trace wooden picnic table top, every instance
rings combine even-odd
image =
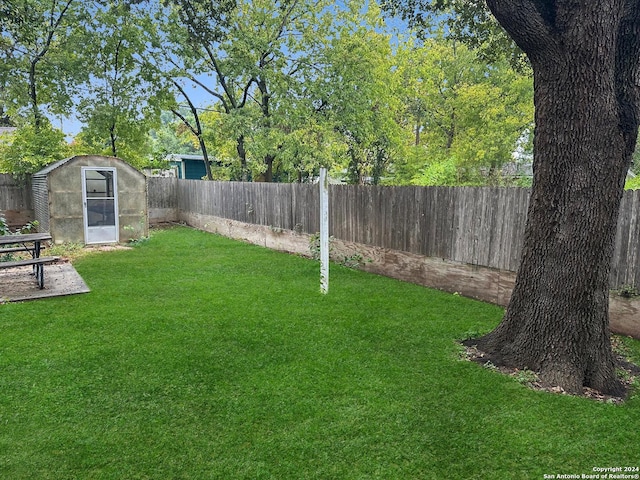
[[[32,243],[38,242],[47,241],[52,239],[51,234],[47,232],[41,233],[35,233],[12,235],[0,235],[0,245],[9,245],[19,243]]]

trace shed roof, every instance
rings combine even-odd
[[[63,165],[68,162],[75,157],[68,157],[70,158],[63,159],[51,164],[47,166],[41,170],[33,174],[33,177],[39,177],[46,176],[52,171],[62,165]]]
[[[100,155],[77,155],[71,157],[60,160],[47,166],[41,170],[33,174],[33,177],[45,177],[54,170],[66,164],[75,159],[86,158],[102,158],[111,160],[115,160],[121,163],[125,166],[137,172],[141,175],[144,175],[140,172],[120,158],[108,156]]]

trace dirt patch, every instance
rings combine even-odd
[[[84,249],[88,252],[113,252],[119,250],[131,250],[132,247],[130,247],[127,245],[121,245],[115,244],[117,245],[103,245],[85,246]]]
[[[90,252],[92,251],[105,252],[121,250],[129,250],[133,248],[129,246],[125,245],[114,244],[116,245],[109,245],[87,246],[83,247]]]
[[[31,300],[43,298],[76,294],[89,292],[90,290],[70,262],[60,261],[54,264],[46,265],[44,270],[45,280],[44,288],[40,290],[33,275],[33,270],[30,266],[25,267],[8,269],[0,271],[0,303]]]
[[[49,297],[70,295],[89,292],[90,290],[71,263],[78,258],[95,253],[123,250],[130,250],[132,246],[116,244],[85,246],[73,244],[47,246],[44,251],[46,255],[58,256],[59,260],[54,263],[44,267],[45,285],[43,289],[39,289],[34,277],[32,267],[15,268],[0,270],[0,303],[30,300]],[[29,258],[26,253],[21,255],[15,255],[15,258]]]

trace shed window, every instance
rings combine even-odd
[[[86,192],[87,198],[112,198],[114,190],[113,185],[113,172],[101,170],[88,170],[86,173]]]

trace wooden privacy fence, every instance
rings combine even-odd
[[[330,192],[331,220],[331,232],[336,238],[449,260],[462,263],[511,270],[517,269],[522,235],[528,206],[528,191],[521,189],[512,189],[456,187],[394,187],[344,186],[333,187]]]
[[[33,204],[31,192],[31,184],[30,179],[16,180],[12,175],[6,174],[0,174],[0,215],[4,216],[10,226],[15,228],[20,227],[33,220]]]
[[[529,199],[529,190],[521,188],[475,187],[403,187],[331,185],[329,190],[330,204],[330,234],[340,240],[402,251],[472,265],[511,271],[517,271]],[[177,213],[174,220],[180,220],[180,212],[187,212],[311,234],[319,231],[319,194],[317,185],[226,182],[206,182],[198,180],[178,180],[174,178],[149,178],[149,212],[159,209]],[[624,285],[640,286],[640,190],[625,192],[620,213],[611,278],[612,289]]]

